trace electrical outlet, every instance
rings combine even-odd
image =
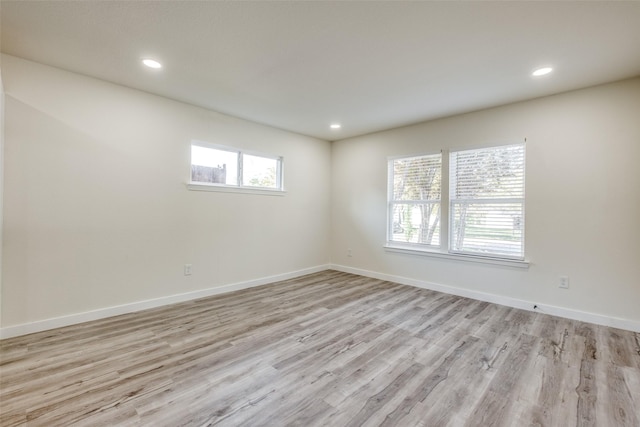
[[[190,276],[192,273],[192,265],[190,264],[185,264],[184,267],[184,275],[186,276]]]
[[[559,278],[558,287],[564,289],[569,289],[569,277],[567,276],[560,276]]]
[[[347,249],[347,255],[348,257],[352,257],[352,249],[348,248],[350,249]]]

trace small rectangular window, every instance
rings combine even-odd
[[[432,246],[436,247],[440,245],[441,185],[442,155],[438,154],[421,156],[398,158],[389,161],[389,186],[388,241],[395,242]]]
[[[208,185],[271,190],[282,190],[282,157],[243,152],[242,150],[200,142],[194,142],[191,146],[191,183]]]

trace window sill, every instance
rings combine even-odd
[[[252,194],[274,196],[284,196],[287,192],[283,190],[258,188],[244,187],[238,187],[222,185],[199,183],[190,182],[186,184],[187,189],[191,191],[225,192],[234,193]]]
[[[524,269],[528,269],[530,265],[530,261],[526,260],[517,260],[497,258],[451,253],[407,246],[386,244],[384,247],[385,251],[390,252],[422,256],[451,260],[476,263],[515,268]]]

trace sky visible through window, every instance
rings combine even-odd
[[[237,185],[238,169],[237,171],[238,161],[238,153],[229,151],[215,149],[192,145],[191,154],[191,161],[192,165],[196,165],[217,168],[226,165],[226,184],[233,185]]]

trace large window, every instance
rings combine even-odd
[[[394,158],[389,160],[388,245],[421,248],[441,253],[457,254],[493,258],[524,260],[524,202],[525,148],[523,144],[470,150],[452,151],[443,161],[443,154]]]
[[[244,152],[240,150],[228,147],[213,145],[201,142],[193,142],[191,146],[191,183],[239,188],[250,188],[270,190],[282,190],[282,158],[260,154]]]
[[[450,153],[450,231],[449,246],[451,251],[466,254],[496,256],[508,258],[524,259],[524,144],[453,152]]]
[[[389,163],[389,240],[395,242],[409,243],[433,246],[440,246],[441,185],[442,170],[441,165],[441,154],[432,155],[393,159]]]

